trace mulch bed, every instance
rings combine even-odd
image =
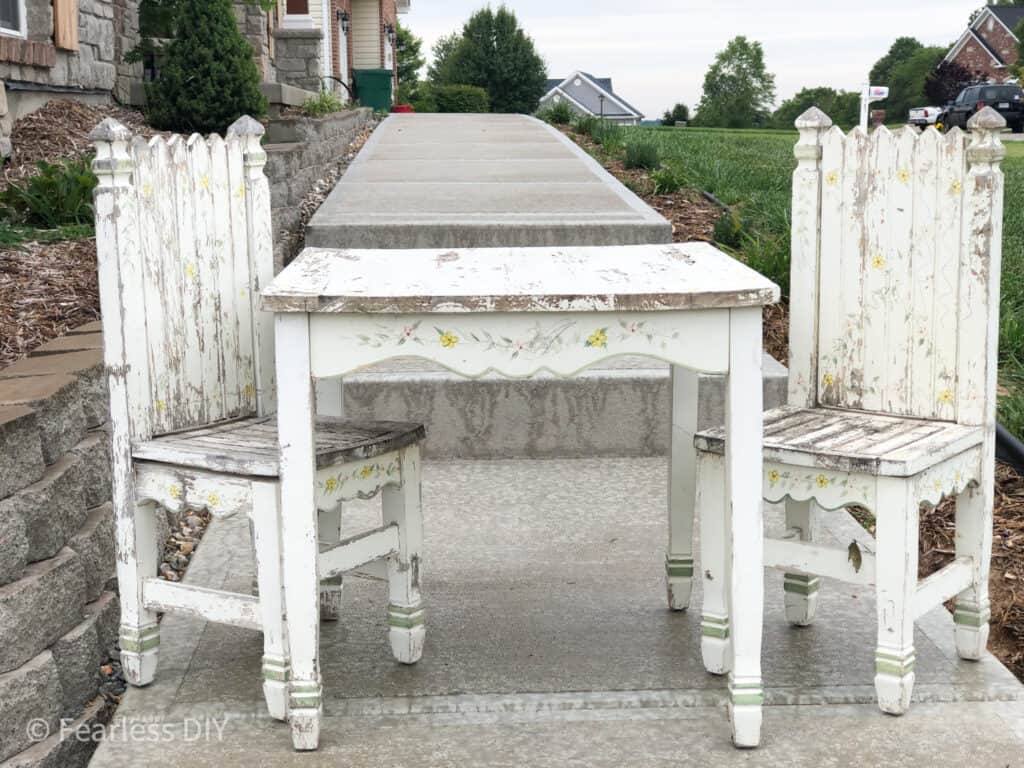
[[[37,346],[66,333],[73,328],[99,318],[99,303],[95,238],[48,243],[29,242],[13,247],[0,249],[0,367],[8,365],[26,355]]]
[[[1024,479],[1008,466],[997,465],[990,595],[992,615],[989,648],[1018,678],[1024,681]],[[603,163],[607,170],[672,222],[674,242],[697,240],[712,241],[714,223],[721,215],[722,209],[694,190],[684,190],[672,195],[655,195],[653,184],[645,171],[626,169],[620,160],[608,158],[589,138],[567,131],[563,131]],[[920,576],[930,575],[954,559],[955,507],[953,499],[947,499],[935,509],[922,509],[920,525]],[[788,361],[788,305],[780,303],[764,310],[764,343],[766,351],[779,361]],[[851,514],[870,532],[874,533],[873,517],[864,509],[850,509]]]
[[[79,159],[92,155],[93,149],[89,134],[104,118],[113,117],[137,134],[149,138],[160,133],[146,125],[140,112],[116,106],[93,106],[67,100],[53,100],[37,110],[17,120],[12,127],[11,137],[15,152],[3,169],[0,179],[0,190],[11,184],[37,174],[39,161],[54,162],[59,159]]]

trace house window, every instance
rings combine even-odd
[[[16,35],[23,37],[26,35],[25,24],[25,13],[24,0],[0,0],[0,34]]]

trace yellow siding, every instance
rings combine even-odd
[[[379,0],[352,0],[352,31],[353,61],[355,69],[381,68],[381,24],[379,4]]]

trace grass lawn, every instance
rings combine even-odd
[[[739,253],[752,266],[781,285],[785,294],[788,288],[791,175],[796,164],[792,154],[797,133],[780,131],[736,131],[639,127],[627,129],[626,141],[646,140],[658,145],[663,163],[680,184],[708,192],[734,208],[734,216],[719,223],[715,239]],[[1002,166],[1006,177],[1001,309],[1000,376],[1003,389],[999,403],[999,420],[1013,433],[1024,438],[1024,142],[1006,142],[1007,156]]]

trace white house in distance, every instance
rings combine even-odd
[[[548,81],[546,94],[540,100],[540,108],[544,109],[558,103],[567,103],[571,109],[580,114],[597,116],[621,125],[639,125],[644,115],[620,96],[614,92],[611,78],[599,78],[582,71],[577,71],[563,80],[553,79]]]

